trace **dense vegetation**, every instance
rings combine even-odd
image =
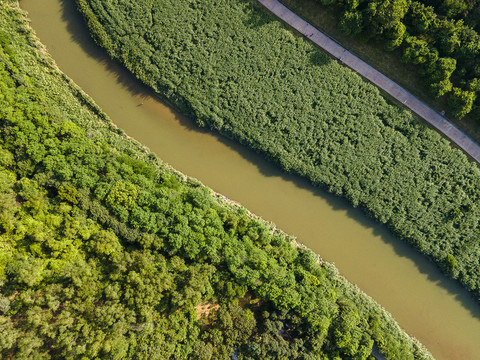
[[[188,179],[163,164],[152,154],[122,134],[86,95],[57,70],[33,35],[16,3],[3,0],[0,5],[0,356],[4,359],[121,359],[125,358],[146,359],[230,359],[234,353],[238,359],[368,359],[374,341],[390,359],[432,359],[419,344],[408,337],[382,308],[339,276],[334,266],[322,262],[311,251],[297,247],[285,234],[248,213],[244,208],[229,204],[193,179]]]
[[[402,0],[318,0],[322,5],[333,5],[339,7],[338,11],[342,14],[339,18],[339,28],[344,34],[360,35],[364,41],[374,38],[384,40],[386,50],[402,49],[404,62],[418,65],[418,71],[424,78],[433,96],[440,97],[448,94],[449,111],[453,116],[461,118],[473,110],[476,117],[480,118],[480,35],[471,27],[480,25],[480,1],[448,0],[439,1],[425,0],[420,1]],[[434,11],[439,11],[440,16]]]
[[[435,132],[419,124],[409,113],[387,103],[379,94],[378,90],[347,69],[342,67],[302,39],[294,36],[253,0],[152,1],[76,0],[97,42],[105,47],[112,56],[121,61],[138,77],[202,125],[207,125],[265,154],[287,170],[306,176],[313,182],[349,199],[354,206],[360,206],[422,252],[438,262],[443,269],[480,297],[480,243],[478,239],[480,212],[480,170]]]
[[[465,24],[471,27],[476,31],[480,31],[480,0],[421,0],[420,2],[428,6],[432,6],[437,14],[457,20],[464,20]]]

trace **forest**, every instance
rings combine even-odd
[[[385,224],[398,236],[435,261],[444,272],[457,279],[480,300],[480,243],[478,239],[480,212],[480,169],[434,130],[429,129],[406,111],[387,102],[376,88],[348,69],[343,67],[302,38],[294,35],[254,0],[157,0],[153,1],[76,0],[95,40],[142,81],[202,126],[206,126],[253,148],[281,166],[284,170],[307,177],[313,183],[347,199],[380,222]]]
[[[118,129],[93,101],[58,69],[30,28],[25,13],[19,9],[17,1],[1,0],[0,9],[0,357],[4,359],[229,359],[233,356],[239,359],[370,359],[373,343],[390,359],[433,359],[424,347],[405,333],[385,310],[338,274],[338,270],[309,250],[296,245],[293,238],[239,206],[227,202],[199,182],[176,171]]]
[[[418,1],[402,0],[317,0],[320,4],[338,7],[336,11],[340,14],[338,24],[340,30],[346,35],[356,35],[363,41],[368,41],[373,38],[382,40],[386,51],[402,48],[403,62],[417,65],[417,71],[423,78],[433,97],[448,96],[448,111],[454,116],[461,118],[473,110],[475,118],[480,119],[480,34],[480,0],[422,0]]]

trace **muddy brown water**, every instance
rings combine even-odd
[[[313,187],[304,179],[284,173],[260,156],[233,142],[197,128],[192,121],[179,115],[160,101],[146,88],[119,66],[108,59],[105,53],[93,43],[71,0],[21,0],[21,7],[29,12],[32,26],[61,69],[89,94],[111,118],[126,133],[144,144],[175,168],[202,181],[206,185],[243,205],[255,213],[273,222],[329,261],[334,262],[342,274],[386,308],[406,331],[426,345],[438,360],[480,360],[480,306],[460,285],[444,276],[432,263],[389,233],[385,227],[376,223],[344,201]]]

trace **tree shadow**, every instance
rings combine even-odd
[[[312,47],[314,48],[310,55],[310,63],[311,65],[321,67],[330,64],[333,60],[334,62],[333,57],[330,56],[322,50],[318,49],[316,45],[312,43]]]
[[[256,1],[250,1],[246,6],[245,10],[249,15],[248,19],[243,21],[243,24],[247,27],[254,29],[267,25],[275,21],[274,17],[270,15],[266,9],[260,4]]]

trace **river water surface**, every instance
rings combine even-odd
[[[116,124],[128,134],[147,146],[164,160],[183,173],[197,178],[213,189],[240,203],[253,212],[271,221],[322,256],[327,261],[334,262],[344,276],[384,306],[407,332],[425,344],[438,360],[480,360],[480,305],[474,302],[470,295],[455,282],[442,275],[433,264],[401,241],[392,236],[385,227],[372,221],[344,201],[313,187],[305,180],[295,176],[287,175],[258,155],[235,143],[199,129],[190,120],[180,116],[156,99],[153,94],[119,66],[108,59],[105,53],[93,43],[71,0],[21,0],[21,7],[29,12],[32,26],[61,69],[91,96]]]

